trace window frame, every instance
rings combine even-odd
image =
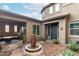
[[[69,37],[79,37],[79,35],[74,35],[70,34],[71,29],[79,29],[79,28],[70,28],[70,25],[75,23],[79,23],[79,21],[72,21],[74,22],[70,22],[69,25]]]

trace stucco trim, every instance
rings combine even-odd
[[[43,22],[53,21],[66,17],[70,15],[70,13],[66,13],[68,14],[64,14],[53,17],[49,19],[44,20]]]
[[[48,24],[58,22],[61,20],[56,20],[54,21],[45,22],[42,24]]]

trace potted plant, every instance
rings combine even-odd
[[[57,40],[53,40],[54,45],[55,44],[59,44],[59,41]]]

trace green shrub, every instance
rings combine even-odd
[[[53,40],[54,45],[55,44],[58,44],[60,42],[57,40]]]
[[[46,41],[47,39],[43,37],[41,37],[41,41]]]
[[[60,55],[65,56],[75,56],[75,52],[74,52],[70,50],[67,50],[65,51]]]
[[[23,35],[22,40],[22,41],[24,45],[27,41],[26,37],[27,36]]]
[[[71,42],[73,43],[68,44],[67,46],[70,50],[74,51],[78,51],[79,47],[79,45],[75,43]]]

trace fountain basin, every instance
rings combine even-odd
[[[25,47],[25,51],[24,55],[31,56],[37,56],[41,55],[41,54],[43,51],[42,46],[40,44],[36,44],[36,47],[34,48],[31,47],[31,44],[27,44]]]
[[[40,50],[42,49],[40,48],[42,48],[40,44],[36,44],[36,47],[35,48],[31,48],[31,44],[27,44],[29,45],[26,45],[25,50],[29,52],[36,52]]]

